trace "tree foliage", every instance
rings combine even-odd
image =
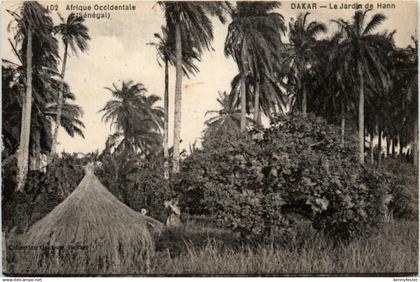
[[[385,210],[384,201],[392,183],[381,171],[373,171],[367,167],[357,165],[357,159],[354,151],[355,141],[351,145],[343,148],[339,146],[340,135],[338,128],[330,125],[322,118],[310,115],[306,118],[301,114],[276,117],[271,126],[260,133],[256,132],[234,138],[228,135],[216,137],[203,143],[203,149],[195,152],[184,161],[179,182],[184,208],[191,212],[215,214],[223,226],[230,228],[244,237],[266,241],[272,241],[277,236],[286,236],[293,231],[293,224],[297,214],[311,221],[315,227],[337,239],[347,240],[366,235],[380,220],[382,214]]]
[[[161,99],[155,95],[146,96],[147,90],[142,83],[135,84],[131,81],[124,81],[120,87],[113,83],[113,89],[107,88],[111,93],[114,99],[107,102],[105,106],[99,111],[104,113],[102,119],[106,123],[110,122],[114,132],[108,139],[108,143],[113,145],[118,150],[128,150],[135,151],[139,150],[146,154],[152,147],[161,144],[161,140],[160,131],[163,125],[163,111],[161,107],[154,105]]]

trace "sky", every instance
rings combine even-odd
[[[84,114],[82,120],[86,127],[84,132],[85,138],[68,136],[64,130],[60,129],[58,151],[85,153],[103,149],[107,138],[112,131],[109,124],[102,123],[100,109],[112,98],[111,93],[104,87],[111,87],[114,82],[120,86],[123,81],[130,80],[143,83],[150,94],[158,95],[163,99],[164,81],[164,69],[158,65],[155,48],[146,44],[154,41],[153,33],[159,32],[165,17],[156,2],[146,1],[66,1],[55,2],[38,1],[57,10],[65,18],[71,11],[67,10],[67,4],[81,4],[85,7],[90,6],[92,10],[98,5],[117,4],[136,5],[136,10],[110,11],[110,19],[85,19],[91,38],[87,52],[77,55],[73,54],[68,58],[65,79],[76,96],[75,102],[83,108]],[[219,92],[230,91],[230,82],[237,73],[238,69],[232,58],[224,57],[224,46],[228,25],[223,25],[216,19],[212,19],[214,30],[213,50],[205,53],[197,65],[201,71],[193,78],[183,78],[182,99],[181,147],[186,148],[200,137],[205,126],[204,122],[210,116],[205,116],[206,111],[219,109],[217,98]],[[395,38],[397,47],[405,47],[411,43],[411,36],[417,34],[417,5],[415,1],[403,1],[382,1],[395,4],[395,8],[385,9],[378,9],[377,4],[381,1],[310,1],[317,4],[317,9],[296,9],[297,3],[308,3],[309,1],[281,1],[282,5],[276,12],[282,14],[288,24],[290,18],[307,11],[311,13],[308,19],[326,23],[330,34],[336,30],[335,25],[329,21],[334,18],[341,18],[349,20],[354,13],[354,9],[330,9],[328,4],[355,3],[372,3],[374,7],[372,12],[380,12],[386,15],[387,19],[378,31],[396,30]],[[7,31],[7,25],[11,19],[4,9],[16,10],[22,1],[4,1],[2,9],[2,58],[17,62],[6,39],[12,37]],[[169,139],[171,144],[173,137],[173,113],[175,81],[175,67],[171,67],[169,74],[169,88],[170,92],[169,107]],[[55,24],[60,23],[56,11],[51,12]],[[325,4],[328,8],[319,8]],[[157,105],[163,105],[163,100]]]

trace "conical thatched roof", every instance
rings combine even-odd
[[[74,192],[42,219],[34,224],[25,236],[26,244],[42,251],[31,250],[35,255],[39,265],[35,268],[36,273],[46,273],[99,274],[103,273],[110,274],[126,274],[142,272],[147,268],[148,260],[154,248],[153,239],[153,233],[160,232],[163,225],[158,221],[143,215],[131,209],[111,194],[101,183],[89,167],[85,176]]]

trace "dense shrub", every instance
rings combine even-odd
[[[311,115],[305,118],[300,113],[287,116],[279,116],[273,120],[270,127],[260,132],[255,131],[243,136],[217,136],[209,137],[203,143],[203,149],[195,152],[183,162],[178,187],[181,191],[184,208],[192,212],[201,212],[214,213],[218,218],[221,225],[241,234],[245,238],[262,241],[270,241],[289,238],[293,232],[296,214],[313,222],[314,227],[321,230],[337,239],[347,240],[368,234],[375,226],[384,211],[383,203],[390,185],[389,180],[385,175],[358,164],[355,154],[355,143],[350,139],[344,148],[340,147],[340,138],[339,129],[330,125],[321,118]],[[191,201],[192,193],[196,199]]]
[[[384,162],[384,169],[393,176],[396,184],[392,187],[391,192],[392,197],[390,203],[390,211],[395,219],[403,219],[416,220],[418,217],[418,172],[415,166],[410,163],[397,159],[386,159]]]
[[[171,193],[170,184],[164,179],[162,170],[163,164],[161,156],[155,156],[147,158],[139,154],[124,155],[127,154],[123,152],[120,154],[106,155],[102,156],[101,161],[102,166],[96,173],[103,184],[120,200],[133,209],[140,212],[143,208],[147,210],[148,215],[160,220],[164,220],[163,215],[164,201],[170,198]]]
[[[17,227],[19,232],[24,231],[35,222],[47,214],[56,206],[66,198],[78,185],[83,177],[83,166],[87,163],[85,159],[78,158],[76,154],[69,154],[63,153],[61,157],[53,160],[46,168],[45,171],[29,171],[25,187],[23,192],[16,192],[15,177],[17,169],[15,162],[4,170],[4,174],[2,181],[3,196],[2,201],[3,226],[7,230],[13,227]]]
[[[45,216],[77,188],[84,175],[83,167],[89,162],[96,161],[100,164],[95,173],[103,184],[120,200],[133,209],[140,212],[142,208],[146,209],[149,215],[164,221],[162,214],[164,200],[170,198],[168,185],[163,178],[161,161],[158,157],[148,160],[137,156],[124,157],[119,160],[106,155],[90,154],[81,157],[76,154],[69,154],[63,153],[61,157],[55,159],[42,171],[29,171],[24,192],[15,192],[16,164],[14,163],[4,170],[2,181],[3,196],[2,201],[3,225],[5,231],[17,226],[17,232],[23,232],[34,223]]]

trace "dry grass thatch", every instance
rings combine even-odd
[[[149,259],[154,250],[154,243],[153,236],[162,230],[163,225],[158,221],[134,211],[114,197],[100,182],[92,172],[88,172],[80,184],[68,198],[56,207],[45,217],[33,225],[19,242],[26,247],[19,251],[14,251],[19,268],[15,269],[17,274],[29,273],[38,274],[124,274],[145,273],[148,268]]]

